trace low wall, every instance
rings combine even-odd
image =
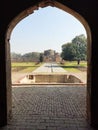
[[[30,74],[31,75],[28,75],[23,79],[19,82],[22,83],[83,83],[79,78],[73,75],[58,74],[38,74],[34,75]]]
[[[52,82],[59,83],[63,83],[67,81],[67,75],[35,75],[35,81],[36,83],[45,82],[51,83]]]

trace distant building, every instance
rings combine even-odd
[[[60,62],[61,60],[60,54],[54,51],[54,50],[48,49],[50,50],[45,50],[43,56],[43,61],[46,62]]]
[[[61,62],[62,60],[62,59],[59,53],[55,53],[55,61],[57,62]]]

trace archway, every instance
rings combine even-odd
[[[84,26],[87,32],[88,48],[88,67],[87,76],[88,74],[87,79],[87,98],[88,100],[87,102],[88,106],[87,108],[88,118],[90,121],[90,96],[89,98],[90,91],[90,87],[89,88],[88,86],[90,86],[89,84],[91,81],[90,82],[91,78],[90,71],[89,72],[91,65],[90,67],[91,53],[91,34],[90,29],[87,23],[83,17],[79,14],[72,10],[67,7],[66,6],[59,3],[57,1],[47,0],[48,1],[43,1],[39,3],[35,6],[31,7],[28,9],[19,14],[10,24],[6,34],[6,42],[7,56],[7,60],[8,62],[6,63],[7,71],[7,77],[12,77],[11,76],[10,72],[9,70],[11,69],[10,62],[10,44],[9,42],[11,33],[16,24],[21,20],[30,14],[34,12],[33,11],[38,9],[40,7],[52,6],[52,7],[54,6],[67,12],[71,14],[79,20]],[[8,80],[8,78],[7,79],[7,101],[8,99],[7,103],[7,107],[8,105],[7,109],[8,119],[11,113],[11,83],[10,81],[12,80]]]

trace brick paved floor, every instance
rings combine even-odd
[[[88,124],[86,120],[86,87],[83,86],[79,87],[80,86],[73,87],[69,87],[53,86],[55,87],[49,86],[34,86],[32,87],[13,87],[12,92],[13,90],[13,108],[12,106],[13,112],[13,116],[12,120],[10,120],[7,126],[1,129],[2,130],[93,130]]]

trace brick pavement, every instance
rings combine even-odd
[[[13,112],[13,116],[12,120],[10,120],[7,126],[2,128],[1,130],[93,130],[88,124],[86,120],[86,87],[82,86],[71,87],[57,86],[51,86],[53,85],[48,86],[42,85],[44,86],[39,86],[15,87],[12,88],[13,100],[13,107],[12,105]]]

